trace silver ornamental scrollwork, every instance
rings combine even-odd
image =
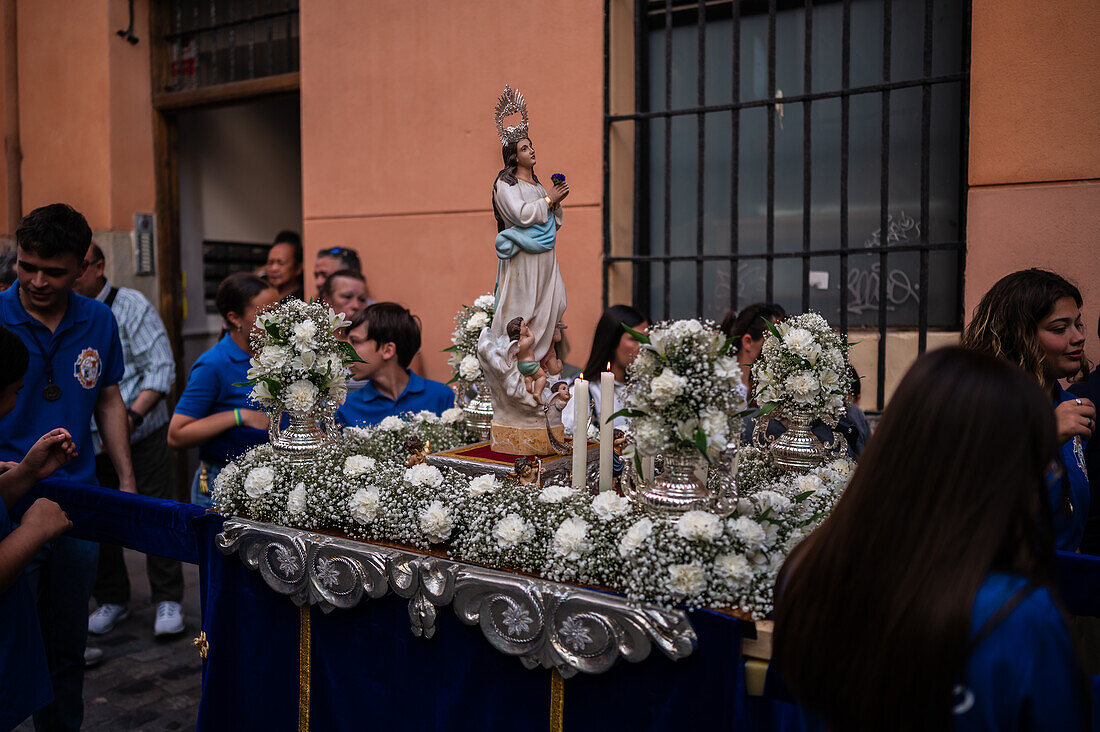
[[[216,540],[222,554],[239,553],[246,566],[257,570],[271,589],[292,599],[297,605],[316,604],[327,613],[334,608],[352,608],[367,599],[377,599],[391,593],[407,600],[412,634],[428,639],[435,635],[439,609],[450,605],[463,623],[479,626],[487,641],[500,652],[518,657],[526,668],[555,668],[566,678],[581,672],[596,674],[605,672],[621,658],[635,663],[646,658],[654,645],[673,661],[691,655],[699,640],[685,612],[632,603],[623,597],[507,572],[326,535],[230,517]]]

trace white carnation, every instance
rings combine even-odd
[[[380,490],[374,486],[369,486],[358,490],[349,498],[349,507],[352,518],[361,525],[365,525],[371,522],[375,518],[380,502]]]
[[[316,348],[315,337],[317,328],[315,323],[309,318],[295,324],[292,329],[291,341],[299,351],[310,350]]]
[[[728,357],[720,357],[715,364],[715,374],[720,378],[725,378],[734,381],[740,382],[742,377],[741,369],[736,358]]]
[[[440,470],[434,466],[425,463],[421,463],[406,469],[404,477],[406,481],[416,486],[425,486],[435,488],[440,486],[443,482],[443,476]]]
[[[429,410],[422,410],[413,415],[413,422],[417,424],[425,423],[430,424],[435,424],[439,422],[439,416]]]
[[[467,321],[466,328],[469,331],[478,333],[483,329],[490,325],[490,319],[486,312],[480,311],[473,313]]]
[[[744,556],[739,554],[721,554],[714,560],[714,570],[716,574],[729,580],[733,583],[738,585],[748,583],[752,577],[752,566]]]
[[[346,401],[348,391],[346,386],[332,386],[327,391],[327,399],[338,408],[340,406]]]
[[[657,407],[662,407],[669,405],[682,393],[688,383],[686,378],[676,374],[670,369],[666,367],[662,372],[651,381],[649,397]]]
[[[747,547],[754,548],[759,548],[764,546],[767,540],[767,536],[763,527],[758,523],[750,518],[742,516],[729,522],[729,527],[734,537],[743,542]]]
[[[471,496],[480,496],[489,493],[495,492],[501,485],[494,475],[488,474],[483,474],[472,479],[468,488],[468,494]]]
[[[459,373],[462,379],[469,381],[474,381],[481,376],[481,369],[477,357],[471,354],[463,357],[459,365]]]
[[[378,428],[384,431],[395,431],[403,429],[405,426],[405,422],[400,417],[391,415],[386,417],[379,423]]]
[[[376,466],[376,460],[372,457],[361,455],[351,455],[345,459],[343,467],[344,474],[350,477],[358,477],[368,473],[374,470]]]
[[[260,497],[267,492],[273,487],[275,475],[274,470],[270,467],[264,466],[251,469],[244,482],[245,493],[251,498],[255,499]]]
[[[439,501],[434,501],[420,513],[420,528],[431,543],[442,543],[449,538],[454,525],[454,521],[451,511]]]
[[[552,548],[555,554],[569,560],[574,560],[578,559],[590,550],[591,546],[587,539],[587,533],[588,525],[584,520],[578,517],[572,517],[563,521],[554,533]]]
[[[721,523],[719,517],[706,511],[691,510],[685,513],[677,520],[677,531],[679,535],[689,540],[702,540],[709,541],[718,537],[721,532]]]
[[[571,487],[557,484],[553,484],[544,488],[537,497],[540,502],[545,503],[558,503],[573,495],[574,491]]]
[[[694,443],[696,433],[699,427],[699,420],[695,418],[690,418],[679,423],[676,427],[676,434],[683,440]]]
[[[812,473],[797,476],[793,479],[792,484],[796,494],[808,493],[812,494],[824,488],[824,484],[818,476]]]
[[[781,513],[790,509],[792,502],[785,496],[777,492],[769,490],[764,490],[755,494],[752,498],[761,513],[769,509],[774,513]]]
[[[707,585],[705,573],[703,567],[696,563],[671,565],[669,569],[669,576],[666,582],[667,589],[676,595],[687,597],[697,596],[705,590]]]
[[[307,413],[313,410],[319,392],[316,386],[307,380],[299,380],[290,384],[287,388],[283,398],[284,404],[289,412]]]
[[[652,520],[648,518],[642,518],[631,526],[622,537],[619,544],[619,552],[621,556],[625,557],[633,553],[650,535],[654,525]]]
[[[445,410],[440,417],[441,424],[455,424],[463,420],[464,417],[464,413],[462,409],[457,407],[453,407]]]
[[[595,514],[603,521],[608,521],[616,517],[621,516],[628,512],[630,505],[630,500],[617,494],[614,491],[609,490],[601,491],[592,501],[591,506]]]
[[[276,370],[284,367],[287,363],[290,355],[286,348],[276,345],[269,345],[262,348],[257,359],[261,367],[269,371]]]
[[[810,372],[802,371],[794,374],[788,377],[784,385],[794,401],[801,404],[810,404],[816,399],[819,393],[819,385],[817,381]]]
[[[492,535],[501,551],[511,549],[533,538],[535,530],[519,515],[512,512],[497,522],[492,531]]]
[[[729,417],[722,411],[708,407],[702,412],[701,426],[707,438],[707,451],[713,454],[725,449],[728,441]]]
[[[495,297],[489,293],[476,298],[472,307],[482,310],[486,310],[495,309]]]
[[[299,482],[295,488],[288,494],[287,505],[288,512],[292,514],[300,514],[306,509],[306,487],[304,482]]]
[[[310,371],[317,362],[317,356],[316,352],[310,349],[305,349],[291,360],[291,365],[297,370],[302,373]]]

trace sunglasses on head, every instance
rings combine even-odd
[[[336,256],[350,259],[359,260],[359,256],[356,250],[342,247],[333,247],[319,251],[318,256]]]

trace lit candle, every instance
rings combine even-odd
[[[574,382],[573,406],[574,410],[574,429],[572,447],[572,486],[577,489],[584,489],[586,485],[587,456],[588,446],[587,432],[590,397],[588,386],[589,382],[583,378],[583,372]]]
[[[612,455],[614,426],[610,418],[614,411],[614,375],[610,370],[610,363],[607,364],[608,370],[601,373],[600,386],[600,401],[599,431],[600,437],[599,460],[599,491],[611,490],[613,485]]]

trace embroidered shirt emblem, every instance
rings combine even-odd
[[[74,367],[74,376],[84,389],[93,389],[97,383],[102,371],[102,362],[98,351],[93,348],[86,348],[78,355]]]
[[[1083,446],[1082,442],[1079,435],[1075,435],[1073,438],[1073,451],[1078,465],[1082,471],[1087,473],[1087,469]]]

